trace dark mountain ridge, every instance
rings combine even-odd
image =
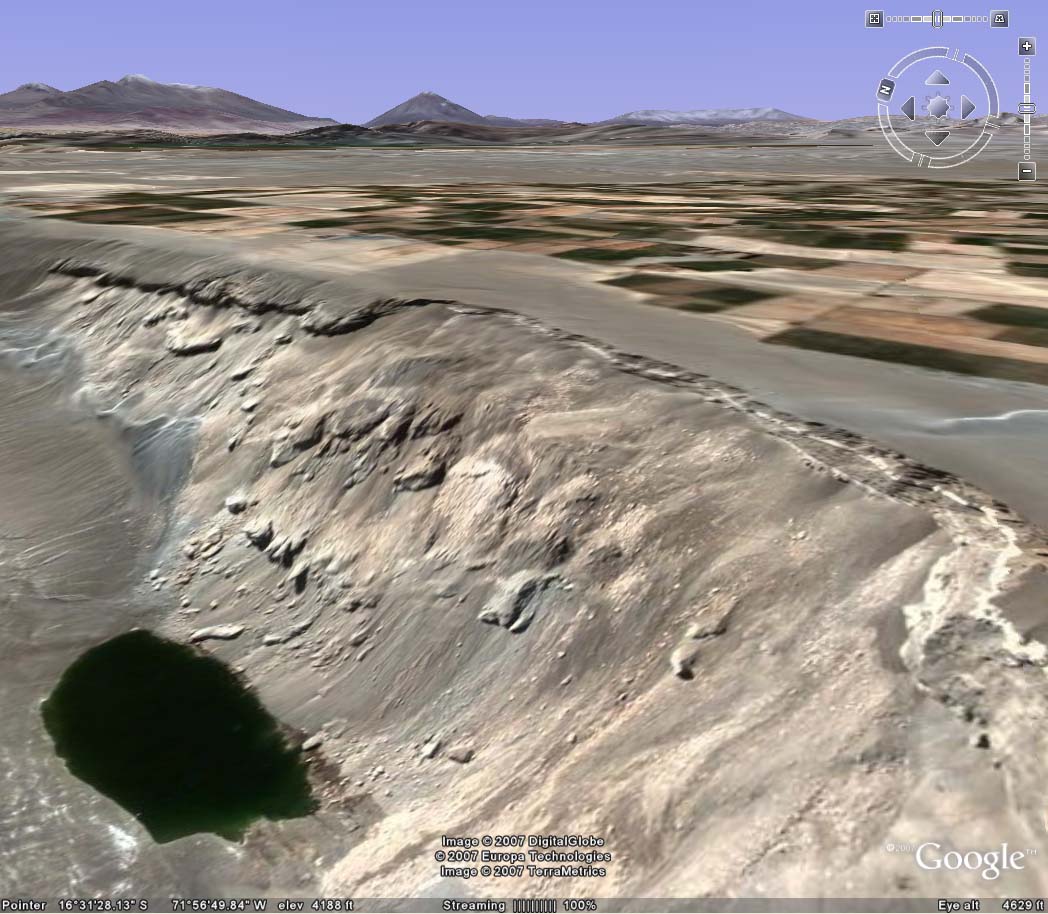
[[[140,75],[128,75],[117,81],[103,80],[69,91],[62,91],[40,83],[29,83],[0,96],[0,126],[21,128],[68,129],[156,129],[206,132],[225,131],[251,131],[263,133],[283,133],[336,123],[331,119],[306,116],[252,99],[231,91],[211,87],[161,83]]]

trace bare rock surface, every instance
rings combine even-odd
[[[221,624],[201,628],[193,631],[189,637],[189,641],[198,642],[209,640],[231,640],[239,637],[245,631],[245,626],[234,624]]]
[[[494,595],[478,617],[481,621],[497,625],[516,633],[524,631],[532,622],[547,590],[557,579],[555,575],[546,575],[527,570],[523,570],[497,583]]]
[[[216,351],[222,343],[222,336],[218,333],[206,331],[190,332],[172,331],[168,336],[165,342],[166,348],[175,355],[188,356]]]
[[[465,746],[456,746],[448,749],[446,754],[449,759],[460,764],[467,764],[473,760],[475,756],[475,752],[471,747]]]
[[[978,895],[985,885],[977,873],[927,874],[884,845],[930,839],[946,830],[965,846],[1046,846],[1039,797],[1048,771],[1048,650],[1017,630],[999,609],[1003,595],[1026,608],[1044,561],[1044,535],[966,483],[838,429],[781,414],[712,379],[563,333],[513,313],[467,308],[340,281],[126,243],[0,238],[39,271],[21,279],[11,307],[75,347],[86,384],[123,404],[123,421],[180,420],[196,429],[187,470],[163,493],[171,519],[154,561],[172,602],[155,627],[180,640],[229,639],[214,648],[240,671],[275,715],[301,735],[325,734],[309,753],[328,772],[320,815],[247,842],[206,888],[252,885],[294,846],[326,846],[294,871],[321,894],[408,898],[432,887],[441,834],[596,834],[614,855],[607,877],[571,879],[570,892],[602,897]],[[223,342],[206,360],[166,355],[166,321],[145,325],[164,294],[184,302],[187,326],[213,326]],[[1001,894],[1044,894],[1048,882],[1034,867],[1001,876]],[[514,883],[513,894],[563,893],[565,882],[530,875]],[[482,878],[454,883],[454,892],[503,894],[506,884]],[[289,318],[304,330],[284,346],[271,343]],[[324,816],[355,809],[354,828],[339,831]],[[257,320],[263,333],[225,332],[243,319]],[[224,507],[232,491],[252,506],[240,515]],[[53,857],[34,885],[55,889]],[[66,839],[78,829],[73,815],[54,830]]]

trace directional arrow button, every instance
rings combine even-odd
[[[911,96],[901,107],[902,112],[911,121],[915,120],[915,97]]]
[[[950,135],[950,130],[928,130],[924,133],[935,146],[940,146]]]
[[[961,115],[962,119],[968,118],[976,108],[975,103],[970,100],[967,96],[962,95]]]

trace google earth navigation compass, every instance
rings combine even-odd
[[[998,89],[988,69],[971,53],[947,46],[930,46],[911,52],[897,61],[880,81],[876,90],[878,122],[886,141],[897,154],[915,166],[936,169],[951,168],[970,162],[990,143],[1000,126],[1001,105]],[[981,25],[990,29],[1008,29],[1010,16],[1008,10],[990,10],[986,16],[950,16],[937,9],[929,15],[903,16],[887,15],[881,10],[866,11],[866,27],[875,29],[898,24],[930,25],[934,29],[961,24]]]
[[[949,168],[964,164],[975,158],[991,140],[999,125],[1000,105],[998,90],[991,75],[982,63],[971,54],[946,47],[929,47],[912,52],[895,63],[881,81],[877,93],[879,126],[889,145],[902,157],[918,167]],[[928,153],[912,148],[909,141],[923,136],[936,148],[941,147],[954,133],[972,138],[960,150]],[[924,74],[923,85],[935,91],[926,95],[918,111],[917,90],[911,85],[904,91],[899,88],[911,73]],[[922,113],[934,122],[922,131],[913,129],[917,119]],[[947,76],[943,69],[958,69],[957,65],[966,70],[968,78]],[[972,76],[981,89],[982,100],[974,101],[967,93],[977,94],[970,87]],[[955,109],[960,116],[959,130],[949,127],[947,119]],[[942,93],[955,82],[964,85],[956,92]],[[981,130],[973,131],[970,126],[981,121]],[[894,119],[904,118],[901,129]]]

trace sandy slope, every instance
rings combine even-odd
[[[1044,540],[966,484],[828,427],[783,416],[710,379],[561,333],[511,313],[397,295],[163,248],[42,238],[8,227],[2,241],[21,272],[6,274],[2,339],[40,334],[77,353],[76,374],[92,408],[109,408],[122,423],[193,429],[190,463],[162,448],[140,459],[127,478],[157,482],[159,542],[138,562],[152,628],[186,640],[211,625],[244,627],[235,639],[203,643],[244,672],[273,711],[303,734],[321,736],[315,767],[326,805],[317,821],[262,825],[244,848],[218,862],[211,838],[149,848],[131,817],[107,807],[104,820],[134,836],[167,884],[211,891],[310,889],[361,896],[556,893],[611,895],[800,895],[980,893],[978,874],[927,873],[885,844],[936,840],[962,847],[1041,847],[1045,698],[1042,645],[1021,642],[992,602],[1000,589],[1027,594]],[[613,855],[606,878],[442,879],[433,856],[443,834],[599,834]],[[45,846],[56,846],[103,826],[74,815],[90,795],[48,766],[74,814],[39,821]],[[0,849],[26,891],[58,890],[66,877],[10,841]],[[115,852],[80,887],[107,890],[136,871]],[[1002,893],[1044,891],[1044,879],[1033,866],[993,884]],[[25,635],[30,646],[61,637],[60,628]],[[22,709],[17,732],[32,732],[32,712]],[[0,448],[18,454],[19,440],[5,435]],[[110,537],[114,558],[132,548]]]

